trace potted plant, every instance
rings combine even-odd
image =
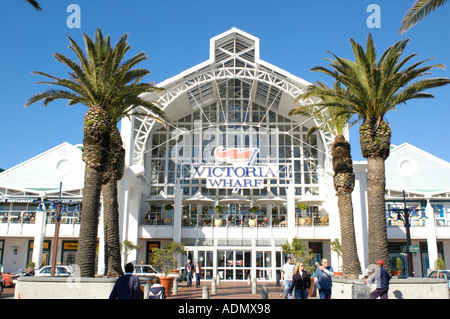
[[[33,273],[34,275],[34,272],[36,265],[34,262],[30,261],[27,265],[26,269],[25,270],[26,273]]]
[[[164,248],[154,248],[151,255],[150,262],[155,266],[160,269],[162,274],[165,277],[160,277],[161,284],[165,287],[167,297],[170,296],[173,283],[174,277],[168,276],[170,272],[175,271],[178,265],[177,261],[176,256],[181,253],[185,254],[185,246],[180,242],[176,242],[172,241],[167,243]]]
[[[442,257],[440,257],[435,261],[434,266],[435,270],[445,270],[446,268],[445,262]]]
[[[219,205],[216,205],[214,209],[216,213],[220,214],[219,215],[223,212],[223,206],[221,204],[217,204]],[[222,226],[223,220],[222,222],[222,217],[221,219],[220,216],[219,217],[219,218],[215,218],[214,222],[215,226],[219,227]]]
[[[307,220],[304,216],[303,218],[303,214],[301,215],[299,219],[299,223],[301,226],[305,226],[307,222]],[[299,203],[298,205],[298,209],[302,212],[306,210],[307,209],[307,205],[304,203]]]
[[[403,263],[400,257],[394,257],[394,259],[392,261],[392,267],[393,271],[392,274],[394,275],[401,276],[402,273]]]
[[[338,265],[337,270],[339,271],[335,271],[334,274],[338,276],[340,276],[342,275],[342,271],[340,267],[340,263],[339,263],[342,256],[342,248],[340,242],[338,238],[337,237],[334,241],[330,242],[331,250],[337,254]]]
[[[172,224],[172,219],[169,214],[169,216],[164,218],[163,219],[163,224],[168,225]],[[170,211],[173,210],[174,206],[170,204],[166,204],[164,207],[164,208],[166,211]]]
[[[257,222],[256,218],[252,218],[248,220],[248,223],[250,227],[255,227],[257,223]],[[252,206],[249,211],[252,213],[252,216],[257,213],[258,209],[258,207],[256,206]]]

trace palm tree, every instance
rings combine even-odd
[[[400,33],[403,34],[420,21],[431,12],[447,3],[447,0],[416,0],[412,6],[408,10],[405,15],[401,22]]]
[[[83,201],[79,243],[77,255],[77,263],[80,268],[82,277],[93,277],[95,273],[95,262],[97,241],[99,204],[104,174],[110,160],[110,135],[115,126],[111,124],[110,107],[120,104],[129,106],[133,105],[148,104],[138,96],[148,85],[139,83],[144,73],[141,69],[131,70],[137,61],[144,59],[145,54],[141,53],[138,58],[134,58],[122,63],[123,54],[127,45],[127,35],[123,35],[116,44],[114,48],[111,47],[109,36],[103,37],[101,30],[97,29],[94,42],[89,36],[83,34],[84,41],[86,48],[86,55],[72,38],[68,37],[70,44],[69,48],[75,53],[80,63],[78,63],[63,55],[58,53],[54,55],[58,62],[65,64],[70,70],[70,79],[59,78],[39,71],[33,72],[54,80],[39,83],[59,86],[63,88],[56,90],[52,88],[31,97],[26,104],[26,107],[38,101],[42,101],[43,106],[57,99],[68,99],[68,106],[80,103],[88,107],[84,120],[83,160],[86,164],[83,194]]]
[[[320,102],[305,105],[295,108],[289,112],[290,115],[297,114],[305,116],[309,116],[317,120],[320,125],[311,127],[307,133],[307,137],[318,129],[332,133],[335,137],[331,147],[332,160],[332,164],[334,172],[334,186],[338,200],[342,248],[343,268],[343,276],[347,278],[357,278],[361,272],[360,262],[358,257],[354,226],[352,199],[351,195],[354,188],[355,176],[353,170],[350,147],[350,143],[346,140],[345,136],[350,128],[356,123],[350,119],[354,116],[349,113],[343,113],[344,110],[339,107],[328,107],[326,101],[331,101],[330,96],[324,96],[324,99]],[[330,89],[323,83],[319,82],[308,87],[307,91],[296,98],[295,102],[312,97],[319,97],[321,89]],[[334,86],[334,90],[343,90],[337,81]]]
[[[384,196],[385,192],[385,160],[390,154],[391,128],[384,119],[387,112],[395,109],[398,105],[417,98],[433,98],[432,94],[423,92],[428,89],[443,86],[450,83],[450,78],[431,78],[415,80],[429,73],[434,67],[443,68],[443,65],[421,66],[426,60],[415,63],[402,69],[408,61],[417,54],[412,54],[403,59],[400,59],[405,47],[409,40],[402,40],[389,47],[382,55],[378,62],[372,37],[369,32],[365,49],[351,38],[351,44],[355,61],[338,57],[330,52],[334,59],[327,59],[331,62],[330,69],[323,67],[313,67],[312,71],[322,72],[332,77],[344,86],[347,90],[338,90],[334,88],[320,87],[315,90],[315,95],[323,99],[328,97],[327,106],[343,108],[346,113],[358,115],[363,121],[359,129],[361,149],[363,157],[367,158],[368,219],[369,228],[368,233],[369,264],[375,264],[376,260],[382,259],[389,268]]]
[[[132,101],[122,103],[119,99],[117,105],[110,105],[108,109],[111,121],[113,125],[110,134],[110,150],[108,164],[103,177],[102,193],[103,197],[104,228],[105,248],[105,266],[106,276],[111,277],[117,276],[123,274],[121,266],[121,251],[120,246],[119,223],[118,188],[117,182],[122,178],[125,167],[125,151],[120,133],[117,127],[118,124],[123,117],[137,116],[144,115],[135,111],[136,106],[143,107],[151,111],[159,116],[150,116],[165,126],[162,120],[164,114],[156,103],[148,101],[134,101],[140,104],[128,104]],[[151,83],[134,89],[136,93],[141,92],[145,92],[160,91],[161,89],[154,87]],[[149,70],[145,70],[144,74],[149,74]]]

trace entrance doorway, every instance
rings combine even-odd
[[[217,269],[218,275],[221,279],[226,280],[242,280],[247,279],[251,272],[251,256],[252,254],[250,250],[218,250],[217,255]]]

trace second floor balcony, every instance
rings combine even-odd
[[[429,216],[430,214],[426,212],[426,206],[419,202],[415,203],[406,203],[406,208],[403,202],[388,202],[386,205],[386,225],[389,227],[405,227],[404,214],[405,207],[408,211],[409,217],[411,227],[424,227],[434,219],[436,227],[446,227],[450,226],[450,205],[443,203],[432,203],[433,213],[434,216]]]

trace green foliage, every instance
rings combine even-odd
[[[443,258],[441,257],[440,257],[435,261],[434,265],[434,269],[437,270],[445,270],[446,268],[445,262]]]
[[[395,257],[392,261],[391,265],[393,269],[398,270],[396,271],[401,271],[403,267],[403,263],[400,257]]]
[[[30,261],[27,265],[27,269],[34,269],[36,265],[34,262]]]
[[[291,243],[287,242],[281,245],[282,251],[287,255],[291,256],[294,262],[303,262],[307,271],[312,274],[315,269],[314,265],[312,265],[312,260],[314,256],[312,249],[307,249],[307,245],[301,240],[297,238],[293,238]]]
[[[59,89],[50,88],[29,98],[25,106],[28,106],[38,101],[42,101],[43,106],[57,99],[68,99],[68,105],[83,104],[90,108],[96,106],[100,106],[108,111],[112,123],[116,124],[124,117],[130,117],[132,113],[137,116],[148,116],[165,125],[164,119],[165,115],[158,103],[146,100],[141,97],[143,93],[156,92],[162,92],[161,88],[155,87],[153,83],[144,83],[140,81],[151,72],[147,69],[134,68],[140,63],[148,59],[146,54],[142,52],[124,61],[125,54],[132,48],[127,41],[128,35],[122,35],[114,47],[111,43],[110,36],[104,36],[101,30],[97,29],[94,39],[83,33],[83,38],[85,43],[86,53],[71,37],[67,37],[70,43],[69,47],[77,57],[77,61],[58,53],[53,54],[57,61],[62,63],[70,69],[68,78],[61,78],[39,71],[33,73],[49,78],[49,81],[43,81],[37,83],[59,87]],[[137,106],[145,108],[145,114],[134,112]]]
[[[409,30],[409,29],[415,25],[430,13],[435,10],[439,7],[447,3],[447,0],[416,0],[406,13],[401,23],[399,32],[402,34]]]
[[[121,244],[121,251],[122,249],[126,257],[125,259],[126,261],[129,254],[129,251],[134,250],[138,250],[142,249],[143,246],[141,245],[137,245],[132,242],[128,240],[124,240]]]
[[[179,253],[184,254],[186,251],[184,245],[180,242],[172,241],[166,244],[165,248],[154,248],[151,255],[150,263],[159,268],[166,277],[169,274],[171,270],[175,270],[178,266],[176,257]]]
[[[342,255],[342,248],[340,242],[338,238],[337,238],[330,242],[331,250],[335,252],[340,256]]]
[[[318,98],[307,107],[317,107],[321,110],[325,109],[336,108],[342,113],[355,114],[364,120],[368,118],[378,118],[377,126],[381,121],[389,110],[395,110],[397,105],[404,104],[411,99],[426,98],[434,98],[432,94],[424,92],[429,89],[443,86],[450,83],[449,78],[433,78],[417,79],[429,74],[432,69],[445,67],[441,64],[422,66],[427,60],[419,61],[405,68],[407,62],[417,55],[413,53],[402,60],[401,56],[409,40],[401,40],[391,46],[383,53],[378,61],[374,42],[369,32],[365,48],[350,38],[355,61],[339,57],[329,51],[332,57],[328,68],[319,66],[312,68],[312,71],[321,72],[332,77],[335,82],[335,87],[329,87],[320,82],[310,85],[304,94],[299,95],[296,100],[311,101],[307,99]]]

